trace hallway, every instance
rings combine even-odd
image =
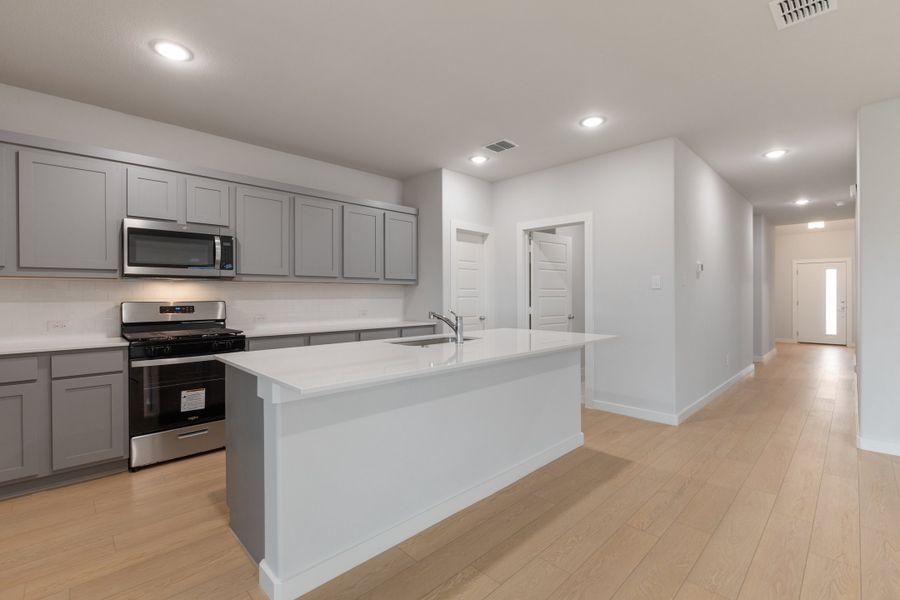
[[[834,598],[897,599],[900,593],[900,459],[855,450],[856,401],[852,351],[842,347],[779,345],[777,355],[678,429],[591,410],[584,413],[585,446],[468,509],[453,516],[303,597],[317,600],[510,599],[596,600],[630,598],[727,599]],[[228,531],[224,495],[224,454],[218,453],[0,503],[0,599],[29,598],[260,598],[255,568]]]

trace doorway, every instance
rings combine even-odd
[[[794,333],[797,342],[840,345],[848,345],[848,327],[849,299],[848,290],[850,259],[794,260],[793,278],[794,282]]]
[[[491,229],[478,225],[454,221],[451,224],[450,272],[450,300],[449,308],[462,317],[465,331],[485,330],[493,326],[491,290],[491,257],[493,238]]]

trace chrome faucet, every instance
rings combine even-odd
[[[429,319],[437,319],[444,322],[454,332],[457,345],[458,344],[463,344],[464,340],[463,323],[463,318],[450,309],[450,314],[454,316],[454,321],[442,314],[434,312],[429,312]]]

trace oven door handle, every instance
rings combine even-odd
[[[157,359],[137,360],[130,361],[130,366],[134,368],[138,368],[171,365],[204,362],[209,362],[217,360],[213,355],[205,355],[201,356],[178,357]]]

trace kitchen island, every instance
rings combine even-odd
[[[409,338],[226,354],[216,357],[227,365],[227,494],[232,528],[250,555],[259,563],[261,587],[275,600],[297,597],[485,497],[583,444],[581,429],[581,349],[613,336],[510,329],[475,331],[465,343],[415,344],[428,338]]]

